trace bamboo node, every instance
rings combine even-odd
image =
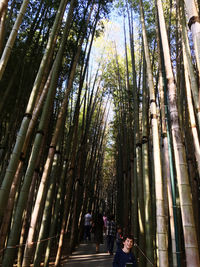
[[[141,147],[142,145],[141,141],[140,143],[139,141],[137,144],[136,142],[136,147]]]
[[[25,161],[25,157],[23,152],[21,152],[20,157],[20,161],[24,162]]]
[[[49,148],[52,148],[56,150],[56,146],[54,145],[50,145]]]
[[[193,228],[195,228],[194,224],[186,224],[188,225],[184,224],[184,227]]]
[[[200,23],[200,18],[197,16],[192,16],[189,21],[188,24],[189,29],[191,30],[191,26],[195,23],[197,22]]]
[[[32,114],[30,113],[26,113],[25,112],[24,117],[26,117],[31,119],[32,118]]]
[[[39,168],[35,168],[35,170],[34,171],[39,174],[40,173],[40,169]]]
[[[157,115],[155,114],[151,114],[150,118],[151,116],[151,119],[157,119]]]
[[[39,130],[35,133],[38,134],[36,133],[43,135],[44,137],[44,131],[43,130]]]
[[[195,246],[186,246],[185,244],[185,248],[190,248],[195,249],[193,248],[199,249]]]
[[[162,138],[166,138],[167,137],[167,133],[165,132],[164,131],[161,135]]]
[[[148,137],[147,136],[143,136],[142,139],[142,144],[149,142],[148,141]]]

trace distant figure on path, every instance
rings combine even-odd
[[[110,255],[113,255],[114,239],[115,241],[116,233],[116,224],[114,220],[114,215],[112,215],[108,218],[107,225],[106,235],[107,245],[107,250]]]
[[[92,224],[92,231],[94,234],[94,238],[96,245],[96,253],[99,253],[99,245],[103,243],[103,231],[104,223],[102,214],[98,213],[95,218]]]
[[[92,219],[91,212],[89,209],[88,213],[84,216],[84,240],[87,241],[87,237],[90,242],[91,238],[91,221]]]
[[[122,228],[121,227],[117,227],[116,240],[116,244],[117,250],[121,248],[122,242],[123,241]]]
[[[129,235],[125,235],[123,239],[123,248],[118,249],[114,257],[113,263],[113,267],[137,267],[136,259],[131,251],[131,250],[133,246],[133,236]]]
[[[107,217],[104,213],[103,217],[104,225],[104,232],[106,235],[107,223]]]

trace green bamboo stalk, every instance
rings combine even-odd
[[[186,93],[188,105],[189,115],[191,128],[193,139],[194,146],[195,150],[195,155],[198,169],[198,173],[200,177],[200,146],[199,139],[196,122],[195,115],[194,111],[192,98],[191,91],[191,87],[189,79],[189,74],[187,66],[185,62],[186,60],[186,55],[183,49],[183,56],[185,68],[184,70],[185,76],[186,89]]]
[[[199,15],[197,10],[195,1],[193,0],[184,0],[188,16],[188,23],[189,27],[192,32],[193,41],[195,50],[196,61],[199,74],[200,72],[200,26]]]
[[[177,266],[177,255],[179,255],[176,251],[176,241],[178,242],[175,238],[175,231],[176,231],[174,223],[173,207],[173,203],[172,188],[170,177],[170,163],[173,164],[173,162],[169,161],[169,151],[168,146],[167,131],[165,113],[164,93],[163,86],[163,79],[161,69],[162,71],[161,57],[159,60],[159,91],[160,97],[161,113],[162,129],[163,149],[163,157],[165,169],[164,177],[167,182],[166,185],[167,189],[168,199],[167,203],[169,211],[170,232],[171,234],[172,253],[172,257],[173,267]],[[161,56],[160,46],[159,48],[159,53]],[[158,38],[158,43],[160,43],[159,40]]]
[[[60,158],[59,157],[59,153],[56,153],[54,157],[54,161],[53,163],[50,181],[49,183],[49,187],[46,200],[45,203],[40,230],[39,232],[38,241],[35,252],[34,259],[33,263],[34,267],[39,267],[42,259],[42,255],[45,245],[44,238],[45,240],[48,236],[49,221],[51,221],[52,206],[54,194],[54,192],[56,184],[56,177],[58,177],[58,167],[60,167],[62,166],[59,166],[59,162]],[[59,149],[56,150],[59,151]]]
[[[5,34],[5,23],[6,25],[5,21],[6,23],[7,8],[8,0],[3,0],[5,1],[1,1],[0,6],[0,55],[1,55],[3,47],[4,38]],[[3,2],[5,3],[2,3]]]
[[[0,64],[0,79],[1,81],[4,72],[11,53],[18,31],[25,13],[30,0],[24,0],[22,4],[18,15],[14,25],[7,42],[2,55],[1,57]]]
[[[149,133],[148,126],[148,96],[146,80],[146,70],[145,65],[146,67],[144,56],[143,59],[143,75],[142,106],[142,173],[143,177],[144,193],[145,216],[145,227],[146,249],[146,254],[149,259],[153,262],[154,260],[153,248],[152,227],[152,213],[151,192],[150,183],[149,162],[149,144],[148,131]],[[146,267],[150,267],[151,266],[149,262],[147,261],[146,263]]]
[[[199,96],[199,92],[196,75],[195,75],[194,71],[193,62],[192,64],[191,54],[188,37],[187,34],[186,23],[184,11],[183,11],[182,12],[181,30],[182,36],[182,40],[183,54],[186,54],[186,56],[184,59],[184,67],[188,69],[188,72],[191,85],[191,89],[194,103],[195,109],[197,115],[198,123],[198,128],[200,132],[200,111]],[[182,6],[182,11],[183,9],[183,7]]]
[[[8,3],[8,1],[10,0],[2,0],[0,3],[0,19],[2,15],[2,13],[7,7]]]
[[[64,164],[60,180],[58,190],[56,197],[56,200],[53,214],[52,215],[51,223],[50,224],[49,237],[46,248],[44,260],[44,267],[47,267],[49,263],[50,254],[51,248],[55,238],[56,223],[58,218],[60,208],[63,195],[65,191],[65,179],[67,172],[68,166],[68,162],[65,161]],[[66,216],[68,213],[65,208],[65,200],[64,202],[63,215],[63,219],[65,216],[65,222],[66,220]],[[65,198],[67,195],[68,194],[65,194]],[[61,233],[62,235],[62,232]]]

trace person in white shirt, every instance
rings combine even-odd
[[[92,219],[91,212],[89,209],[88,213],[84,216],[84,240],[87,241],[87,237],[90,242],[91,238],[91,223]]]

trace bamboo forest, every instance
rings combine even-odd
[[[84,234],[84,216],[90,210],[93,217],[98,213],[114,216],[115,224],[134,237],[133,253],[139,267],[166,267],[170,266],[187,267],[200,267],[200,81],[200,0],[18,0],[0,0],[0,215],[0,266],[6,267],[51,266],[62,266],[63,257],[72,254],[75,248],[82,242]]]

